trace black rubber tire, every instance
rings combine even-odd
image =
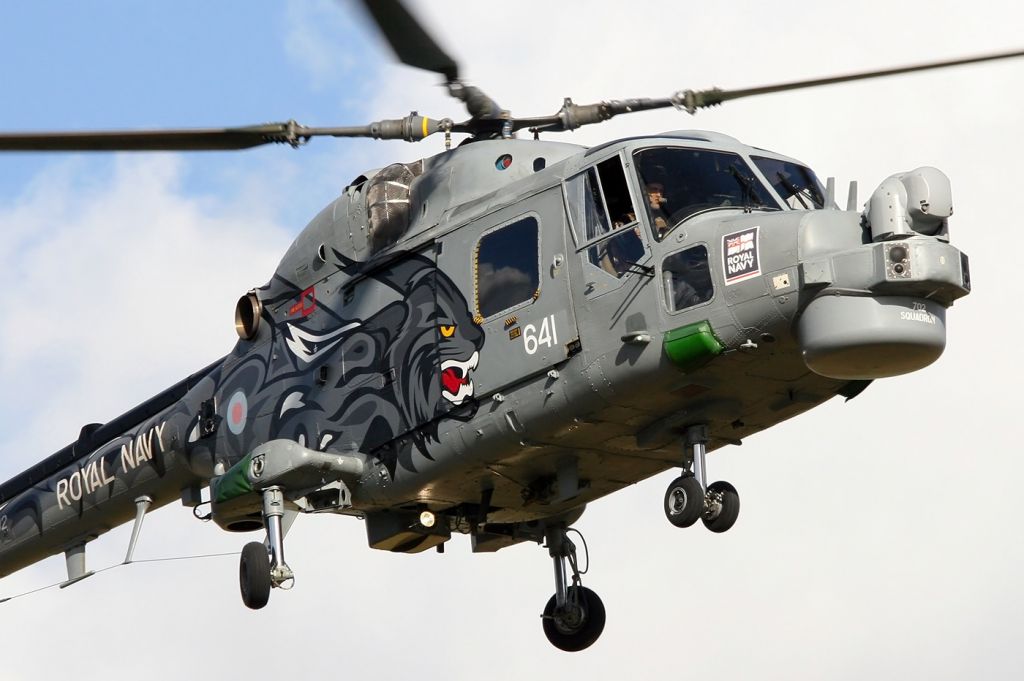
[[[583,610],[582,622],[577,626],[570,629],[559,623],[555,617],[556,599],[554,594],[549,600],[544,610],[542,622],[545,635],[555,647],[568,652],[575,652],[586,649],[596,641],[603,631],[606,620],[606,613],[603,603],[596,593],[583,586],[568,588],[570,603],[574,596],[578,597]]]
[[[721,509],[715,517],[711,517],[706,514],[701,518],[705,526],[711,531],[717,533],[725,532],[734,525],[738,517],[740,506],[739,496],[735,488],[729,482],[719,481],[708,486],[708,497],[721,496]]]
[[[677,527],[688,527],[694,524],[701,516],[704,510],[704,492],[695,477],[687,475],[678,478],[671,483],[666,491],[663,508],[670,523]]]
[[[265,545],[260,542],[250,542],[244,546],[241,554],[239,572],[239,580],[242,599],[245,605],[251,609],[256,610],[261,609],[268,603],[271,589],[271,571],[269,555]]]

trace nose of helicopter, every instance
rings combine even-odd
[[[874,379],[909,373],[925,367],[937,360],[944,350],[946,334],[944,308],[935,302],[908,296],[868,296],[862,297],[824,295],[813,300],[798,319],[796,331],[807,366],[814,372],[827,377],[839,379]]]
[[[971,291],[967,256],[949,243],[945,219],[952,211],[949,200],[946,216],[927,215],[925,220],[908,211],[906,191],[901,198],[895,186],[903,176],[892,176],[875,191],[863,216],[848,212],[822,211],[807,216],[800,231],[800,266],[803,300],[794,328],[806,365],[817,374],[838,379],[875,379],[912,372],[931,364],[944,352],[946,334],[946,309]],[[912,205],[919,207],[928,203],[911,195]],[[938,190],[948,198],[948,183]]]

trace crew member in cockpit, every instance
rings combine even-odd
[[[669,217],[664,208],[668,201],[664,194],[664,188],[661,183],[653,182],[647,184],[645,188],[648,202],[648,208],[652,227],[653,227],[656,237],[660,240],[669,229]]]

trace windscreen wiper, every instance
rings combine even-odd
[[[824,206],[824,201],[816,200],[815,194],[812,190],[810,186],[799,187],[783,175],[782,171],[778,171],[776,174],[780,182],[791,195],[796,197],[804,209],[810,209],[804,199],[805,197],[811,204],[814,208],[820,208]]]
[[[729,171],[740,186],[743,200],[743,208],[745,213],[751,213],[754,206],[764,206],[768,205],[758,197],[754,183],[754,179],[745,175],[734,164],[729,166]]]

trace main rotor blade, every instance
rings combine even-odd
[[[1005,59],[1024,56],[1024,50],[1011,51],[907,66],[814,79],[736,90],[721,90],[717,88],[701,91],[685,91],[683,107],[693,114],[696,109],[716,105],[726,101],[751,96],[875,78]]]
[[[480,88],[463,83],[459,80],[458,65],[438,44],[400,0],[361,0],[365,7],[401,62],[407,65],[439,73],[446,78],[449,94],[464,102],[475,124],[467,124],[464,131],[475,135],[483,131],[493,131],[492,121],[509,117],[499,104],[484,93]]]
[[[548,116],[513,119],[511,126],[514,131],[529,127],[534,132],[557,132],[573,130],[582,126],[602,122],[620,114],[671,107],[683,108],[692,115],[698,109],[713,106],[738,98],[888,76],[1024,56],[1024,49],[985,55],[823,78],[813,79],[752,88],[732,90],[713,89],[697,91],[689,90],[676,92],[669,98],[614,100],[579,106],[567,98],[559,112]]]
[[[363,4],[391,46],[400,61],[407,65],[443,74],[449,83],[458,80],[458,65],[437,43],[427,32],[423,26],[408,10],[400,0],[362,0]]]
[[[0,151],[14,152],[25,151],[81,152],[104,151],[198,151],[239,150],[274,142],[293,142],[295,127],[284,122],[247,127],[211,129],[180,129],[133,131],[122,130],[104,131],[9,133],[0,133]]]
[[[376,139],[400,139],[412,142],[421,140],[433,133],[455,129],[451,119],[433,119],[415,114],[411,114],[403,118],[377,121],[364,126],[312,128],[293,121],[235,128],[134,131],[116,130],[112,131],[9,133],[0,133],[0,152],[34,152],[39,151],[66,152],[129,151],[206,151],[239,150],[272,143],[283,143],[297,148],[317,136],[342,137],[366,137]]]

